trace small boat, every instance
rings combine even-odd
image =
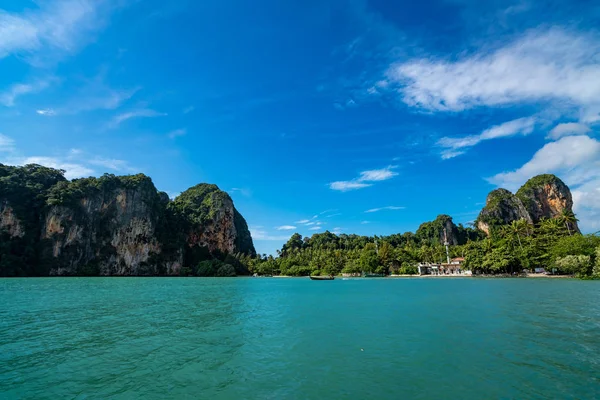
[[[310,276],[308,277],[312,280],[333,280],[336,278],[333,276]]]

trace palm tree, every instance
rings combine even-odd
[[[570,236],[572,234],[570,226],[572,225],[574,226],[578,221],[578,220],[572,210],[564,209],[563,209],[559,218],[562,223],[566,226]]]
[[[512,221],[510,225],[506,226],[506,230],[509,236],[513,241],[516,236],[516,238],[522,251],[523,250],[521,239],[521,235],[528,231],[528,225],[525,219],[521,218],[522,219]]]

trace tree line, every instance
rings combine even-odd
[[[443,232],[439,219],[423,224],[415,234],[410,232],[386,236],[337,235],[327,231],[306,238],[295,232],[275,256],[260,255],[244,260],[250,272],[260,274],[277,274],[293,276],[320,275],[334,275],[346,273],[416,274],[418,263],[437,263],[446,261],[446,251],[442,240]],[[568,274],[586,278],[600,278],[600,236],[593,234],[584,235],[573,231],[570,226],[576,219],[572,212],[566,211],[560,217],[544,219],[533,226],[523,219],[504,225],[492,226],[489,238],[472,228],[459,225],[454,232],[456,245],[449,246],[450,257],[465,257],[465,267],[475,274],[511,274],[543,268],[558,274]]]

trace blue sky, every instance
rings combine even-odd
[[[464,224],[475,218],[490,190],[500,186],[514,191],[532,175],[554,172],[571,186],[582,227],[587,233],[600,229],[600,37],[600,3],[592,1],[359,1],[224,1],[215,2],[139,0],[3,0],[0,13],[0,161],[9,164],[38,163],[65,169],[68,177],[142,172],[152,177],[157,187],[174,195],[197,183],[210,182],[229,192],[251,228],[258,252],[273,253],[295,230],[304,235],[325,231],[365,234],[387,234],[416,229],[420,223],[445,212]]]

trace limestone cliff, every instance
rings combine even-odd
[[[178,275],[182,262],[181,252],[175,252],[162,258],[163,246],[160,240],[160,219],[164,214],[165,205],[149,177],[142,175],[127,177],[117,177],[108,175],[99,179],[92,178],[66,182],[53,189],[50,194],[50,206],[45,214],[41,237],[44,244],[45,255],[52,265],[50,275]]]
[[[194,253],[201,249],[205,249],[212,253],[216,252],[227,253],[240,253],[255,255],[255,251],[246,222],[235,208],[232,200],[228,194],[220,190],[216,185],[206,184],[200,184],[185,191],[174,200],[171,206],[184,222],[187,246],[190,253]]]
[[[460,244],[458,227],[453,222],[452,217],[445,215],[438,215],[434,221],[426,222],[420,225],[416,232],[416,235],[419,240],[428,242],[444,244],[445,237],[450,245],[456,245]]]
[[[187,191],[172,202],[165,193],[157,191],[150,178],[141,174],[129,176],[105,175],[99,178],[89,178],[66,181],[62,171],[35,165],[12,167],[0,164],[0,276],[97,275],[195,275],[200,261],[214,261],[218,273],[221,264],[239,274],[248,273],[240,254],[254,256],[255,251],[246,222],[235,208],[230,197],[213,185],[201,184]]]
[[[18,237],[21,238],[25,235],[23,224],[20,220],[16,215],[15,211],[11,205],[7,201],[3,201],[0,205],[0,231],[8,234],[12,238]]]
[[[520,199],[509,191],[501,188],[491,191],[487,198],[485,207],[481,211],[476,221],[476,227],[489,236],[494,226],[506,225],[516,220],[524,219],[531,224],[532,220]]]
[[[516,195],[523,203],[534,223],[538,222],[543,218],[555,218],[561,216],[564,212],[572,213],[573,202],[571,192],[567,185],[560,179],[554,175],[548,174],[543,174],[530,179],[517,191]],[[571,221],[568,226],[572,230],[579,231],[576,221]]]

